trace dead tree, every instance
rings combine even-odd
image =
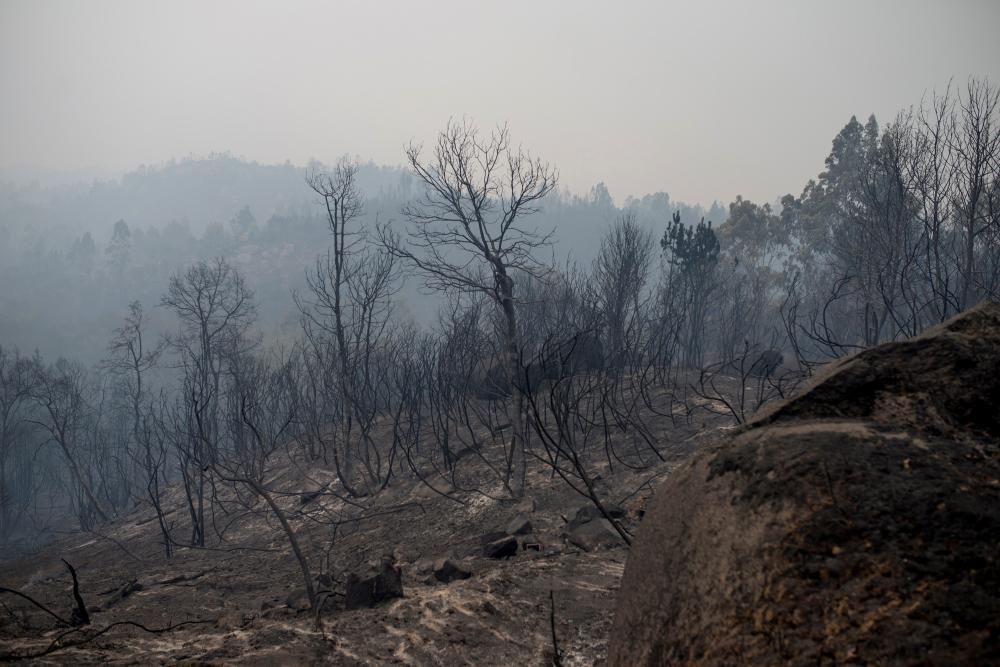
[[[293,359],[278,359],[276,363],[243,351],[227,359],[229,381],[221,406],[226,434],[223,446],[217,447],[217,454],[209,464],[217,479],[248,491],[253,499],[263,500],[269,513],[278,521],[301,571],[305,590],[311,607],[315,609],[317,598],[312,572],[297,532],[291,523],[288,510],[278,501],[284,496],[298,496],[301,489],[285,493],[271,487],[267,480],[272,471],[273,457],[287,441],[298,412],[297,370]],[[194,413],[199,437],[207,440],[209,436],[202,416],[207,405],[196,405]],[[256,511],[254,505],[237,493],[235,498],[250,512]]]
[[[984,291],[977,250],[982,241],[990,239],[999,221],[996,213],[997,183],[1000,176],[1000,88],[984,80],[969,80],[964,97],[959,100],[958,121],[951,148],[955,154],[955,193],[954,202],[960,247],[957,264],[962,278],[958,307],[963,310],[972,306]],[[1000,249],[993,247],[990,251],[997,253]]]
[[[631,544],[631,535],[607,508],[608,500],[598,492],[593,464],[595,455],[606,454],[610,466],[613,444],[607,422],[601,409],[604,401],[605,374],[601,372],[581,373],[575,371],[571,360],[580,336],[575,336],[565,340],[551,340],[536,357],[522,367],[521,393],[525,396],[530,426],[541,442],[541,453],[536,455],[552,472],[577,493],[588,499],[611,524],[626,544]],[[558,376],[544,388],[532,383],[532,365],[556,370],[544,373]]]
[[[85,369],[79,364],[60,359],[49,367],[37,366],[38,375],[33,395],[44,411],[40,419],[31,420],[46,432],[50,440],[58,446],[76,489],[84,501],[78,508],[82,528],[89,527],[91,514],[104,523],[110,521],[111,512],[99,500],[94,490],[91,475],[82,462],[84,433],[88,416],[87,411],[88,379]]]
[[[629,213],[620,218],[602,239],[600,249],[593,268],[593,286],[594,298],[601,312],[606,339],[606,354],[613,364],[620,366],[626,365],[627,352],[637,348],[637,336],[641,334],[644,310],[645,292],[649,278],[653,255],[653,238],[651,232],[641,227],[633,214]]]
[[[389,386],[386,374],[389,369],[383,361],[392,317],[392,297],[398,288],[398,272],[394,255],[367,245],[367,232],[360,220],[363,208],[361,195],[356,183],[357,166],[344,160],[330,172],[313,171],[307,179],[308,184],[321,199],[333,241],[331,249],[317,260],[315,269],[307,274],[308,294],[295,296],[309,352],[317,361],[335,361],[326,378],[335,387],[338,400],[334,416],[335,432],[333,455],[342,484],[354,495],[370,494],[387,481],[381,462],[379,448],[372,434],[387,405]],[[362,483],[360,489],[354,479],[356,465],[360,467]]]
[[[220,257],[209,262],[199,261],[185,272],[171,276],[167,293],[161,298],[161,305],[170,308],[178,316],[179,331],[167,339],[178,358],[179,365],[184,371],[180,410],[175,411],[175,434],[180,436],[179,458],[192,522],[192,545],[205,546],[205,494],[208,470],[215,457],[219,435],[219,404],[225,356],[239,349],[251,347],[253,341],[246,335],[257,317],[253,294],[236,268]],[[201,422],[195,430],[195,409]]]
[[[18,522],[18,509],[26,507],[30,500],[12,477],[17,462],[27,450],[27,437],[32,426],[29,421],[34,407],[32,395],[38,375],[34,368],[35,360],[20,356],[17,350],[6,349],[0,346],[0,542],[6,542]]]
[[[700,407],[711,414],[731,417],[737,425],[746,423],[755,412],[770,401],[789,396],[805,376],[804,372],[780,369],[781,354],[773,349],[763,349],[745,340],[742,352],[733,359],[709,365],[700,369],[697,381],[691,385],[693,394],[704,401]]]
[[[558,175],[549,165],[512,146],[506,126],[501,126],[486,138],[468,122],[450,122],[440,134],[430,156],[425,159],[421,145],[411,144],[407,151],[408,162],[424,188],[423,198],[403,209],[408,223],[406,245],[388,229],[382,228],[381,239],[390,252],[411,264],[431,288],[487,295],[503,313],[505,326],[502,333],[509,379],[517,376],[519,350],[517,300],[514,275],[520,272],[542,276],[546,271],[535,256],[535,251],[547,243],[550,237],[522,226],[524,218],[537,211],[541,200],[555,188]],[[511,468],[507,473],[516,494],[524,493],[524,457],[523,398],[516,391],[508,407],[511,432],[508,448]]]
[[[113,375],[119,378],[126,398],[130,425],[125,448],[127,454],[136,464],[144,478],[146,495],[155,511],[162,535],[166,559],[171,557],[171,541],[168,527],[163,513],[160,492],[164,474],[165,452],[160,445],[162,441],[154,432],[157,427],[155,417],[148,412],[152,399],[147,388],[146,378],[150,371],[155,368],[164,345],[150,345],[145,336],[144,312],[140,303],[136,301],[129,304],[129,313],[120,327],[115,330],[108,349],[110,355],[103,365]]]

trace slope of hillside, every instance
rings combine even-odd
[[[0,567],[0,585],[22,591],[68,620],[73,605],[72,582],[61,558],[74,565],[92,623],[70,632],[44,612],[12,594],[2,597],[6,609],[0,616],[0,650],[8,659],[60,648],[34,662],[144,664],[167,662],[288,664],[292,663],[500,665],[548,663],[552,649],[551,605],[554,600],[555,629],[564,665],[588,665],[603,659],[615,596],[628,550],[594,520],[591,542],[567,540],[567,529],[586,502],[539,463],[529,471],[529,497],[519,502],[496,500],[502,490],[483,482],[482,493],[453,491],[456,503],[414,479],[400,479],[374,498],[346,502],[327,492],[308,499],[295,494],[281,499],[310,559],[318,585],[331,584],[335,592],[317,621],[308,609],[301,574],[274,516],[264,511],[215,516],[215,526],[225,539],[204,550],[178,546],[171,560],[164,559],[154,512],[143,506],[99,531],[69,536],[31,558]],[[642,473],[603,469],[601,484],[608,497],[621,502],[625,526],[634,529],[649,491],[648,480],[666,473],[691,449],[692,427],[664,434],[669,462]],[[404,596],[364,609],[345,610],[343,591],[348,574],[385,555],[401,570]],[[271,486],[307,489],[334,478],[329,470],[288,465],[279,471]],[[486,558],[482,541],[488,533],[516,532],[517,553],[508,558]],[[443,583],[433,575],[445,558],[472,576]],[[184,525],[181,489],[173,489],[166,505],[176,526]],[[117,625],[96,638],[102,629],[129,621],[154,631],[185,623],[167,632],[149,632],[132,625]],[[316,520],[319,504],[325,516],[344,517],[335,523]],[[177,541],[187,537],[176,527]]]

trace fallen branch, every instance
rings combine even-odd
[[[116,627],[123,626],[132,626],[151,634],[160,634],[171,631],[186,625],[215,623],[211,620],[196,620],[192,621],[185,621],[162,628],[149,628],[140,623],[132,621],[121,621],[113,623],[95,632],[83,639],[64,643],[59,643],[66,637],[77,632],[82,632],[82,628],[74,628],[60,634],[44,649],[38,652],[22,654],[0,654],[0,660],[5,662],[32,659],[38,658],[65,649],[81,646],[94,640]]]
[[[201,577],[211,572],[215,571],[216,568],[211,568],[195,574],[184,574],[165,580],[154,582],[154,585],[167,585],[174,584],[186,581],[192,581]]]
[[[16,595],[26,600],[54,618],[60,623],[67,626],[71,626],[72,624],[42,604],[26,594],[14,589],[4,587],[0,587],[0,594],[5,593]]]

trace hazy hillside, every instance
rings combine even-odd
[[[290,292],[305,288],[304,272],[332,242],[319,200],[306,184],[309,167],[257,164],[224,155],[140,168],[116,180],[47,188],[7,185],[0,193],[0,313],[0,339],[8,346],[94,361],[101,359],[111,329],[133,299],[153,307],[158,302],[170,275],[197,260],[219,255],[233,260],[245,273],[258,298],[262,328],[272,334],[287,326],[297,328]],[[650,229],[661,226],[676,209],[693,221],[705,216],[721,224],[726,212],[717,204],[708,210],[671,200],[664,192],[616,204],[600,184],[583,197],[564,192],[552,194],[530,224],[543,231],[555,230],[550,251],[556,265],[572,260],[590,263],[607,224],[629,209]],[[418,193],[411,174],[402,168],[363,164],[359,166],[358,183],[365,201],[363,224],[399,223],[401,208]],[[408,281],[400,306],[422,322],[430,322],[439,301],[420,290],[418,282]],[[114,229],[119,219],[128,225],[127,248],[112,256]]]

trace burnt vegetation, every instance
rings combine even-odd
[[[717,220],[672,211],[653,220],[642,206],[606,209],[606,231],[590,261],[556,260],[559,236],[573,229],[544,227],[546,203],[559,201],[557,169],[514,144],[505,126],[483,132],[468,122],[450,122],[429,148],[413,144],[405,151],[415,195],[391,212],[366,199],[358,180],[363,167],[350,161],[310,169],[302,186],[314,195],[327,246],[299,268],[306,282],[287,296],[297,323],[277,336],[261,324],[261,301],[250,285],[254,269],[225,252],[171,272],[158,298],[132,302],[109,334],[105,358],[93,365],[0,346],[0,544],[8,558],[66,555],[67,539],[93,539],[125,561],[166,564],[197,551],[210,565],[196,577],[218,581],[211,558],[254,557],[256,550],[288,556],[276,562],[294,574],[302,598],[288,601],[319,626],[346,608],[370,606],[403,594],[402,556],[385,543],[349,561],[340,544],[378,523],[418,530],[432,500],[463,511],[485,502],[520,508],[556,485],[583,507],[566,530],[591,526],[572,540],[632,544],[639,514],[624,507],[649,492],[704,426],[743,426],[767,402],[787,398],[824,363],[879,344],[906,339],[983,301],[1000,301],[1000,111],[996,86],[976,79],[933,96],[884,125],[852,119],[835,138],[824,172],[776,208],[738,198]],[[5,616],[0,629],[13,657],[34,657],[98,640],[113,628],[88,615],[86,577],[67,563],[73,579],[38,591],[3,587]],[[126,290],[132,241],[126,222],[115,224],[103,276]],[[487,536],[482,549],[502,557],[545,546],[529,538],[531,526]],[[436,315],[419,320],[399,307],[408,280],[435,294]],[[65,258],[90,281],[96,254],[89,234]],[[114,531],[125,523],[155,527],[155,555]],[[553,665],[566,654],[556,596],[548,591]],[[267,243],[252,217],[238,215],[228,236]],[[150,628],[130,618],[119,622],[157,633],[216,618],[171,618]],[[468,578],[451,562],[434,571],[439,580]],[[132,588],[104,603],[103,613],[139,589]],[[61,588],[75,601],[39,599]],[[183,579],[143,584],[181,586]]]

